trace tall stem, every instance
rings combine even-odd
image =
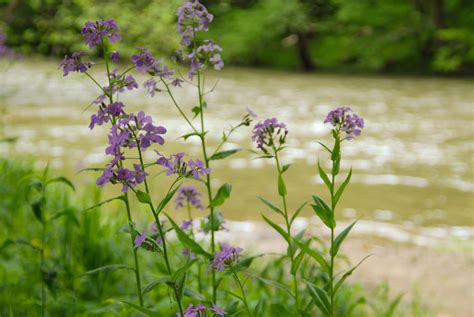
[[[165,237],[161,223],[159,219],[152,201],[150,201],[149,206],[151,210],[158,228],[163,248],[163,253],[166,265],[167,270],[169,275],[172,275],[172,270],[170,265],[166,242]],[[138,139],[136,139],[137,143],[137,148],[139,156],[140,164],[143,171],[145,172],[145,167],[142,152],[140,148],[140,143]],[[174,293],[179,309],[181,316],[184,316],[184,314],[181,303],[180,297],[178,296],[178,292],[175,286],[173,286]],[[144,178],[144,183],[146,192],[149,196],[150,192],[146,176]],[[175,183],[173,183],[172,186],[173,187]]]
[[[201,132],[201,142],[204,161],[206,168],[209,168],[209,159],[207,154],[206,143],[205,131],[204,120],[204,104],[201,83],[201,73],[198,69],[197,73],[198,81],[198,92],[200,112]],[[214,207],[210,206],[210,211],[211,233],[211,249],[213,255],[215,252],[215,239],[214,216]],[[206,174],[206,181],[205,183],[207,191],[208,197],[209,202],[211,202],[213,197],[212,193],[211,184],[211,179],[209,174]],[[217,291],[216,274],[214,270],[212,270],[213,302],[216,303],[217,295]]]
[[[139,298],[139,303],[142,308],[144,304],[141,288],[140,270],[137,253],[138,251],[135,247],[134,243],[133,232],[133,222],[131,214],[128,196],[128,192],[124,192],[124,197],[129,225],[131,244],[133,252],[134,261],[135,269],[134,268],[136,281],[138,298]],[[105,94],[107,94],[109,98],[110,103],[113,103],[113,92],[111,78],[110,74],[109,59],[104,43],[102,38],[102,46],[104,55],[107,74],[109,85],[109,92]],[[98,84],[89,74],[87,74],[92,80]],[[112,121],[115,125],[115,117],[112,117]],[[121,161],[119,161],[120,168],[123,165]]]
[[[286,195],[279,195],[282,197],[284,216],[285,219],[287,232],[290,237],[291,235],[291,227],[288,216],[288,210],[287,206]],[[292,272],[293,278],[293,283],[296,303],[297,311],[299,308],[299,298],[298,285],[297,281],[296,272],[294,272],[293,274]],[[273,149],[274,151],[277,168],[278,173],[278,177],[282,177],[281,175],[282,171],[278,155],[278,151],[273,144]],[[293,267],[294,257],[294,251],[291,245],[289,244],[288,243],[288,247],[290,251],[290,258],[292,267]]]
[[[330,284],[330,306],[329,317],[335,317],[335,308],[336,302],[335,304],[334,281],[334,275],[335,257],[332,252],[334,245],[334,228],[331,227],[331,233],[330,256],[330,270],[329,274]],[[335,181],[335,166],[336,162],[331,158],[332,162],[331,175],[331,184],[330,188],[331,202],[331,208],[332,218],[335,219],[335,199],[334,195]],[[337,134],[335,142],[337,143],[340,142]]]
[[[237,274],[234,270],[235,269],[231,268],[232,273],[234,277],[234,278],[238,284],[241,292],[243,301],[247,311],[249,317],[253,316],[252,315],[250,310],[248,304],[244,288],[242,283],[239,278]]]
[[[42,226],[42,244],[40,252],[40,268],[41,288],[41,295],[42,305],[41,309],[42,313],[42,317],[46,316],[45,315],[46,307],[46,298],[44,276],[44,256],[45,236],[45,224],[43,221]]]

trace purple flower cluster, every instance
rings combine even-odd
[[[98,178],[96,183],[101,186],[105,185],[107,182],[116,183],[118,182],[123,184],[123,192],[127,191],[129,187],[133,188],[138,184],[142,183],[148,174],[142,170],[141,165],[133,163],[134,171],[122,167],[119,162],[124,159],[122,149],[126,147],[129,148],[139,147],[141,151],[145,151],[152,143],[164,144],[164,140],[161,135],[166,133],[166,129],[161,126],[157,126],[153,124],[151,116],[146,115],[142,110],[136,115],[132,114],[128,115],[123,112],[123,104],[119,103],[114,103],[105,108],[99,109],[98,115],[93,115],[91,119],[91,126],[109,121],[112,115],[117,122],[111,126],[110,133],[108,137],[109,143],[105,151],[106,154],[114,156],[113,160],[107,165],[102,175]],[[107,115],[102,115],[105,110]]]
[[[203,195],[193,186],[184,186],[179,189],[177,196],[175,200],[176,205],[176,209],[183,208],[185,203],[189,204],[201,210],[205,209],[204,208],[199,198],[199,197]]]
[[[177,153],[172,155],[168,158],[163,155],[157,151],[157,154],[160,156],[156,163],[163,166],[167,168],[166,176],[174,174],[187,177],[192,175],[195,178],[199,178],[205,175],[210,173],[210,168],[206,168],[204,164],[201,160],[195,160],[190,159],[186,162],[184,159],[186,155],[185,153]]]
[[[182,44],[186,47],[190,47],[194,38],[196,31],[208,31],[209,24],[213,19],[213,15],[208,12],[207,8],[198,1],[194,0],[195,1],[187,1],[177,10],[176,14],[178,18],[176,29],[182,36],[181,44]]]
[[[82,62],[82,57],[86,55],[84,52],[75,52],[70,55],[72,56],[65,55],[65,56],[62,62],[60,63],[59,68],[63,67],[63,76],[67,76],[70,72],[79,72],[83,73],[87,71],[92,65],[90,62]]]
[[[109,77],[112,88],[111,90],[109,86],[104,86],[102,89],[104,93],[97,98],[93,103],[100,104],[105,101],[110,94],[123,93],[125,89],[129,90],[138,89],[139,86],[135,79],[132,75],[119,74],[117,69],[115,69],[110,73],[110,77]]]
[[[213,15],[208,12],[205,6],[200,3],[197,1],[187,1],[177,11],[178,22],[177,23],[177,30],[182,36],[181,43],[189,53],[185,54],[181,51],[177,51],[177,55],[190,62],[190,70],[188,74],[189,79],[192,80],[199,70],[203,68],[207,65],[211,65],[217,70],[224,68],[224,63],[221,57],[222,48],[214,43],[212,40],[207,40],[198,46],[196,47],[195,33],[199,31],[207,31],[209,24],[213,19]]]
[[[92,114],[91,117],[91,121],[89,127],[92,131],[95,125],[100,125],[99,126],[105,123],[109,122],[111,117],[117,117],[121,115],[125,115],[125,113],[123,109],[125,106],[122,102],[115,102],[106,106],[102,106],[104,105],[99,106],[99,110],[98,110],[97,114]]]
[[[137,248],[144,247],[148,249],[156,249],[154,248],[149,248],[153,246],[152,239],[153,238],[157,245],[160,245],[162,241],[160,235],[156,236],[156,233],[158,230],[156,223],[154,222],[150,227],[148,230],[151,235],[151,238],[147,237],[147,231],[143,229],[140,234],[135,236],[134,241],[134,247]],[[162,222],[162,225],[164,225],[164,222]]]
[[[98,45],[102,45],[104,40],[104,39],[108,39],[110,43],[113,43],[121,40],[121,37],[116,33],[117,27],[116,22],[112,19],[107,19],[94,22],[87,21],[81,31],[82,34],[85,39],[85,43],[91,48],[93,48]]]
[[[334,110],[330,111],[324,121],[324,123],[329,123],[335,127],[338,131],[342,131],[346,133],[345,139],[350,140],[354,137],[360,135],[361,131],[364,127],[364,119],[355,114],[350,107],[341,107]]]
[[[257,148],[261,149],[264,153],[268,153],[267,147],[273,147],[276,143],[275,137],[278,137],[279,146],[284,145],[285,141],[288,131],[284,123],[280,122],[275,118],[270,118],[256,124],[253,130],[252,140],[257,143]]]
[[[220,272],[224,270],[225,266],[229,266],[238,260],[242,253],[243,249],[239,247],[232,247],[225,243],[220,243],[221,251],[217,253],[212,261],[210,262],[209,269],[210,270],[214,269],[215,271]]]
[[[207,316],[206,312],[212,312],[214,315],[223,316],[227,313],[226,312],[219,308],[214,303],[210,308],[206,308],[203,304],[197,304],[195,308],[193,304],[189,304],[187,308],[184,313],[184,317],[205,317]],[[177,313],[177,317],[181,317],[181,313]]]
[[[166,79],[171,80],[171,85],[177,87],[181,87],[182,80],[173,77],[174,75],[174,71],[170,69],[165,65],[158,59],[153,56],[148,48],[139,47],[139,53],[132,55],[131,59],[135,66],[138,71],[143,73],[146,72],[151,75],[159,78],[162,80]],[[151,78],[144,82],[144,86],[147,90],[150,95],[154,96],[156,92],[161,90],[157,86],[158,83],[156,79]]]

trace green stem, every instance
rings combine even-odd
[[[199,70],[197,71],[198,83],[198,92],[200,112],[201,132],[201,142],[204,161],[206,169],[209,168],[209,161],[206,148],[205,130],[204,121],[204,110],[202,90],[201,83],[201,74]],[[215,252],[215,239],[214,216],[214,207],[211,206],[210,209],[211,234],[211,249],[213,255]],[[213,269],[212,272],[213,299],[213,301],[216,305],[217,297],[217,292],[216,273]],[[211,179],[209,174],[207,174],[205,183],[207,191],[208,197],[209,202],[211,202],[213,197],[212,193],[211,184]]]
[[[234,277],[239,286],[242,295],[243,301],[245,306],[249,317],[253,316],[252,315],[248,305],[246,296],[243,285],[239,278],[237,274],[231,266],[231,270]]]
[[[171,91],[168,84],[162,79],[161,81],[162,81],[165,86],[170,97],[173,103],[178,110],[181,115],[192,129],[195,133],[199,134],[198,130],[197,130],[188,118],[184,112],[178,104]]]
[[[42,246],[40,252],[40,271],[41,285],[42,309],[41,307],[42,315],[43,317],[45,316],[46,306],[46,300],[44,276],[44,256],[45,236],[45,225],[46,224],[42,223]]]
[[[169,275],[172,275],[172,270],[170,265],[165,237],[162,226],[157,214],[154,205],[150,200],[149,205],[151,210],[158,228],[163,248],[163,253],[167,269]],[[140,142],[136,137],[137,147],[141,168],[145,173],[145,167],[143,159],[142,152],[140,148]],[[181,316],[184,316],[184,314],[181,303],[180,297],[178,296],[178,292],[175,286],[173,285],[174,294],[178,305]],[[145,175],[144,181],[145,189],[147,193],[149,196],[150,192],[146,176]],[[176,181],[172,184],[171,189],[175,185]]]
[[[288,210],[287,206],[286,195],[281,195],[284,209],[284,216],[286,224],[286,227],[288,235],[291,236],[291,225],[289,221],[288,214]],[[293,283],[296,303],[297,311],[299,308],[299,296],[298,285],[297,281],[296,272],[294,272],[293,274],[292,272],[293,278]],[[282,171],[278,155],[278,151],[273,144],[273,149],[274,151],[278,174],[279,177],[281,177]],[[288,247],[290,251],[290,256],[291,264],[293,267],[294,259],[294,252],[292,246],[288,243]]]
[[[140,270],[137,253],[138,251],[135,247],[134,243],[133,232],[133,222],[131,214],[128,196],[128,193],[124,193],[124,197],[129,225],[131,242],[133,253],[135,269],[134,268],[137,288],[137,292],[140,306],[143,307],[144,305],[141,287]],[[112,85],[111,83],[109,63],[109,58],[107,54],[103,39],[102,40],[102,45],[107,73],[107,76],[109,84],[109,91],[108,95],[110,103],[113,103]],[[97,83],[93,77],[86,73],[101,89],[103,91],[102,87]],[[112,121],[115,125],[116,119],[112,115]],[[119,163],[120,167],[124,166],[121,161]]]
[[[336,307],[334,288],[334,275],[335,257],[332,251],[333,250],[335,237],[334,236],[334,228],[331,228],[331,233],[330,256],[330,270],[329,274],[330,284],[330,306],[329,317],[335,317],[335,305]],[[331,211],[333,219],[335,219],[335,199],[334,195],[335,181],[336,174],[335,176],[334,171],[335,161],[332,160],[331,177],[330,196],[331,194]],[[336,143],[339,142],[339,134],[336,137]]]

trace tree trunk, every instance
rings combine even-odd
[[[299,31],[298,33],[297,31],[298,41],[297,43],[298,53],[303,70],[307,71],[311,71],[315,69],[316,68],[311,58],[309,50],[309,37],[307,33],[305,32]]]

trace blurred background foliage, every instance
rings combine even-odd
[[[389,72],[474,74],[474,2],[469,0],[239,0],[202,0],[216,17],[210,34],[224,49],[223,56],[227,64],[278,68],[346,72]],[[178,45],[178,34],[169,31],[175,27],[175,11],[181,0],[113,0],[0,0],[0,13],[3,18],[2,23],[8,38],[7,45],[26,55],[61,56],[72,51],[85,49],[78,32],[85,21],[106,18],[117,19],[125,43],[132,43],[127,47],[120,47],[122,55],[130,55],[135,46],[146,45],[165,56],[170,56]]]

